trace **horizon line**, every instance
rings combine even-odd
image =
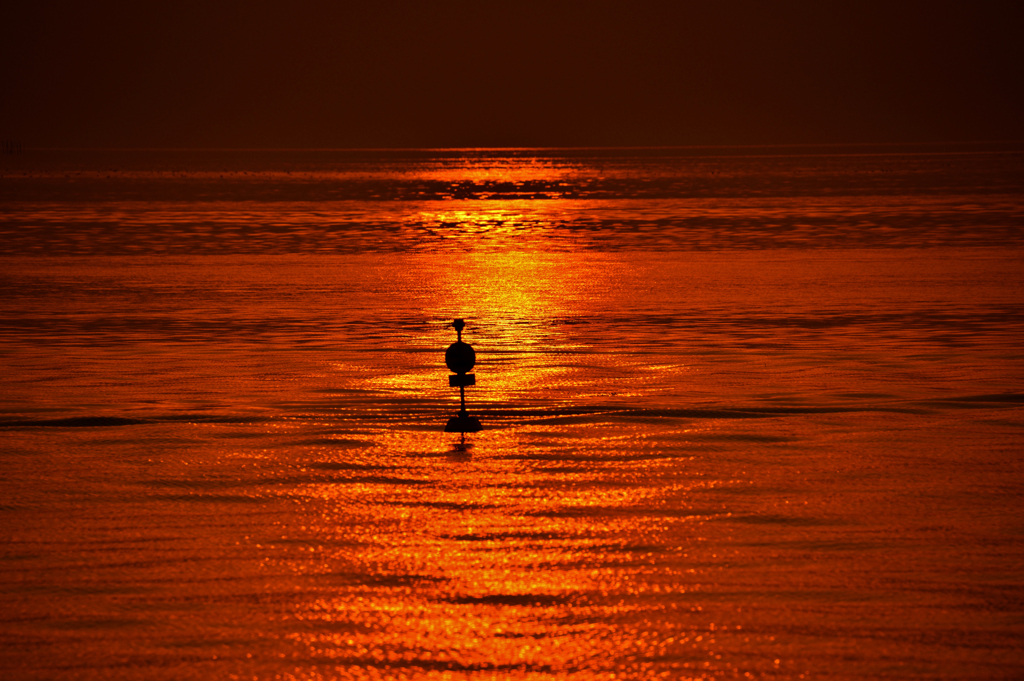
[[[29,151],[201,151],[237,152],[270,151],[392,152],[487,151],[504,151],[565,150],[588,151],[636,150],[709,150],[842,147],[906,147],[992,145],[1005,145],[1024,144],[1024,139],[1007,140],[981,140],[906,142],[840,142],[784,143],[678,145],[620,145],[544,146],[530,145],[524,146],[380,147],[316,147],[296,146],[292,147],[168,146],[22,146],[22,153]]]

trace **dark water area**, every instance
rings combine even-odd
[[[1024,152],[1011,144],[952,147],[689,150],[513,150],[164,152],[30,151],[0,161],[0,677],[15,679],[800,679],[1012,679],[1024,676],[1024,241]],[[485,428],[464,438],[442,430],[460,402],[443,361],[458,316],[478,356],[467,404]]]
[[[336,151],[135,152],[43,151],[4,159],[0,196],[4,209],[0,230],[0,255],[351,253],[482,249],[559,251],[649,249],[696,250],[802,248],[903,248],[923,246],[1022,246],[1020,193],[1024,182],[1024,147],[1011,145],[962,145],[941,148],[915,147],[884,153],[877,147],[708,150],[522,150],[350,152]]]

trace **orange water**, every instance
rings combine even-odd
[[[993,219],[1000,197],[974,206],[944,198],[943,244],[929,245],[925,227],[908,227],[900,248],[862,236],[845,245],[816,236],[809,247],[752,248],[708,227],[719,248],[694,248],[685,225],[602,227],[576,251],[567,247],[581,223],[540,217],[524,242],[479,228],[484,199],[452,200],[467,216],[450,221],[456,244],[432,248],[419,233],[321,255],[237,242],[237,232],[175,232],[158,209],[137,211],[143,226],[110,217],[102,228],[82,217],[97,205],[84,199],[50,204],[67,219],[27,235],[28,202],[8,210],[7,229],[55,254],[4,257],[0,373],[0,676],[19,679],[284,679],[1015,678],[1024,674],[1024,543],[1020,501],[1024,488],[1024,260],[1013,236],[983,248],[957,245],[965,223],[989,215],[988,234],[1017,234],[1018,225]],[[459,405],[442,360],[454,316],[467,319],[464,339],[477,349],[477,385],[466,389],[469,408],[486,428],[461,440],[441,429]],[[291,205],[237,199],[217,209],[225,221],[278,235],[272,243],[313,243],[288,226]],[[113,255],[82,238],[98,228],[141,255]],[[787,197],[787,214],[814,213],[822,200]],[[887,199],[861,199],[881,233]],[[676,246],[640,248],[642,229]],[[202,210],[184,199],[171,212]],[[565,206],[597,221],[587,206]]]

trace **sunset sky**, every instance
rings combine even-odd
[[[925,1],[839,2],[829,0],[677,2],[553,1],[545,2],[6,2],[2,13],[0,138],[18,140],[27,146],[139,147],[386,147],[690,145],[1018,140],[1024,138],[1023,43],[1018,3]]]

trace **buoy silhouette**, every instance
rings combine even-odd
[[[450,418],[445,427],[445,432],[456,432],[460,433],[475,432],[482,430],[482,426],[478,418],[468,415],[465,400],[465,387],[475,385],[475,375],[469,372],[475,365],[475,352],[470,345],[462,342],[462,331],[465,326],[464,319],[455,319],[452,325],[457,333],[457,341],[449,346],[445,354],[445,360],[447,367],[455,374],[449,376],[449,386],[460,388],[460,410],[458,415]]]

